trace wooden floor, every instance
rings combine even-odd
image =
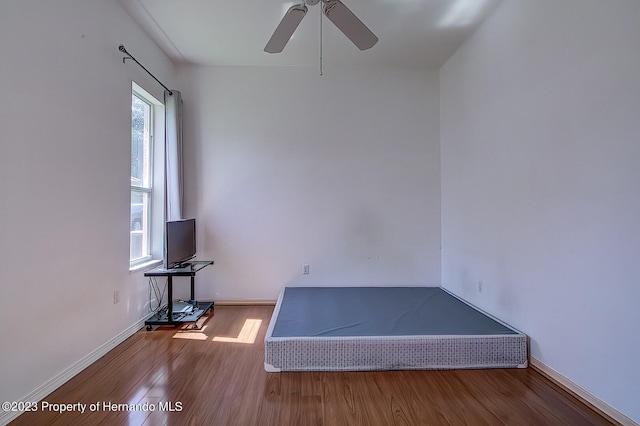
[[[11,424],[17,425],[120,425],[185,425],[463,425],[601,425],[610,423],[532,369],[507,369],[439,371],[347,372],[271,373],[264,372],[264,337],[273,309],[269,306],[217,306],[201,330],[160,329],[149,332],[141,330],[43,400],[48,403],[86,404],[85,413],[71,412],[61,414],[53,412],[24,413]]]

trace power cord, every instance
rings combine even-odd
[[[163,309],[162,301],[166,292],[167,288],[167,282],[165,282],[165,286],[161,292],[157,282],[156,277],[149,277],[148,297],[149,299],[149,311],[152,313],[158,313]],[[155,296],[157,303],[157,307],[154,309],[152,309],[152,290]]]

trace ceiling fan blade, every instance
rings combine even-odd
[[[263,50],[268,53],[281,53],[308,10],[304,4],[300,5],[295,5],[289,8],[278,26]]]
[[[324,4],[324,14],[361,50],[365,50],[374,46],[378,40],[377,36],[367,28],[365,24],[348,8],[340,0],[323,0]]]

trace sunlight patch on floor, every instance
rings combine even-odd
[[[202,340],[207,340],[208,336],[204,332],[207,326],[205,326],[190,330],[187,328],[183,330],[179,331],[173,335],[174,340],[175,339]]]
[[[258,319],[247,319],[244,324],[237,337],[223,337],[217,336],[213,337],[213,342],[222,342],[237,343],[252,344],[254,343],[261,325],[262,320]]]

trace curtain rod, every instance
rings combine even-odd
[[[137,60],[128,52],[124,46],[125,45],[120,45],[118,50],[124,53],[129,56],[127,57],[123,57],[123,63],[125,63],[127,59],[131,59],[135,62],[142,68],[161,85],[164,89],[168,91],[170,95],[173,95],[172,91],[159,80]]]

